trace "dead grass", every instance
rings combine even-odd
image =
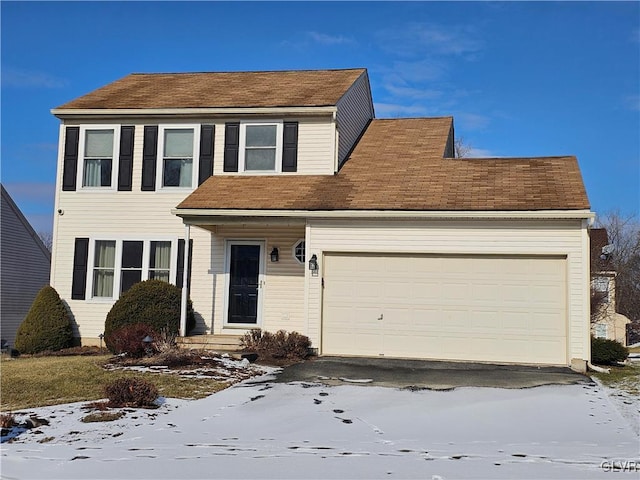
[[[156,373],[143,373],[117,370],[109,372],[101,367],[110,357],[109,355],[91,356],[21,357],[13,359],[3,357],[0,363],[0,411],[5,412],[20,409],[84,401],[93,401],[105,397],[104,390],[105,385],[119,378],[141,377],[155,384],[162,396],[176,398],[202,398],[227,387],[228,383],[206,378],[193,378],[185,379],[175,375],[164,375]]]
[[[622,367],[610,367],[610,373],[594,373],[593,375],[606,386],[616,388],[626,392],[631,395],[636,396],[640,395],[640,362],[631,362],[627,365]]]

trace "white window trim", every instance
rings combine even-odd
[[[263,309],[264,301],[266,270],[266,249],[267,239],[261,239],[256,240],[246,239],[236,240],[228,238],[225,242],[224,284],[224,302],[223,329],[246,329],[262,327],[263,319]],[[228,323],[229,298],[230,282],[230,265],[231,245],[260,245],[260,260],[258,280],[259,284],[258,293],[257,318],[255,324]]]
[[[238,166],[238,172],[248,175],[271,175],[275,173],[281,173],[282,165],[283,135],[283,120],[253,120],[249,121],[240,121],[239,143]],[[276,125],[276,143],[275,166],[275,170],[251,170],[247,171],[245,167],[246,128],[248,126],[259,126],[262,125]]]
[[[117,190],[118,178],[120,143],[120,139],[121,125],[105,124],[98,124],[94,125],[80,125],[78,152],[78,164],[76,170],[76,185],[79,185],[78,191],[99,192],[109,192]],[[107,187],[97,186],[84,186],[85,152],[86,134],[87,130],[114,130],[113,142],[114,141],[112,157],[111,186]]]
[[[292,252],[292,256],[296,262],[297,263],[303,266],[306,262],[306,242],[304,238],[300,238],[302,239],[297,240],[292,247],[291,252]],[[297,247],[301,242],[305,242],[305,254],[304,258],[302,262],[298,259],[296,255],[296,251]]]
[[[143,241],[142,281],[148,280],[149,270],[149,259],[150,245],[152,241],[167,241],[171,242],[171,252],[169,284],[176,285],[178,249],[178,237],[156,236],[100,236],[90,238],[88,254],[87,271],[87,282],[85,294],[85,299],[90,302],[95,303],[111,303],[119,298],[120,294],[122,267],[122,253],[124,241]],[[95,245],[97,241],[116,241],[115,256],[113,294],[111,297],[93,297],[94,264],[95,258]]]
[[[179,192],[192,191],[197,188],[199,160],[199,152],[201,128],[201,124],[162,124],[158,126],[158,140],[156,166],[156,178],[157,192]],[[192,166],[192,181],[190,187],[175,187],[163,185],[164,158],[164,146],[165,130],[170,130],[173,129],[193,129],[194,133],[194,138]]]
[[[608,325],[603,323],[596,323],[594,326],[594,335],[596,338],[607,339],[609,333],[608,329]]]

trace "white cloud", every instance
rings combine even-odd
[[[308,38],[317,43],[324,45],[330,45],[351,44],[356,42],[352,39],[341,35],[332,35],[314,31],[305,32]]]
[[[640,111],[640,95],[628,95],[624,100],[625,106],[629,109],[635,111]]]
[[[430,113],[424,105],[406,105],[395,103],[380,103],[376,102],[374,105],[377,117],[385,118],[394,117],[423,116],[427,115]]]
[[[436,89],[426,89],[404,86],[398,86],[391,83],[385,83],[384,88],[392,95],[396,97],[410,98],[415,100],[426,99],[434,99],[441,98],[445,93]]]
[[[490,123],[490,118],[484,115],[477,114],[471,113],[458,113],[454,116],[456,120],[464,130],[481,130],[487,127]]]
[[[483,43],[478,37],[473,26],[449,26],[426,23],[412,23],[400,27],[384,29],[377,35],[382,44],[382,48],[386,50],[402,56],[433,55],[453,55],[457,56],[476,53],[483,48]]]
[[[67,86],[67,80],[59,78],[44,72],[20,69],[13,67],[3,67],[1,74],[2,87],[36,88],[61,88]]]
[[[468,155],[469,158],[493,158],[497,156],[491,151],[487,149],[485,149],[470,147],[470,149]]]

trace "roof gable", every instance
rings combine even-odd
[[[132,74],[64,104],[58,109],[149,109],[172,108],[222,108],[334,106],[360,76],[366,73],[366,69],[346,69],[340,70],[242,72],[166,73]]]

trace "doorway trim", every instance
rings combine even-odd
[[[264,296],[265,276],[265,251],[266,239],[226,239],[224,248],[225,250],[224,273],[224,302],[223,329],[241,329],[260,328],[262,324]],[[254,245],[260,247],[259,260],[258,287],[258,296],[256,318],[256,323],[228,323],[229,307],[231,253],[231,247],[234,245]]]

